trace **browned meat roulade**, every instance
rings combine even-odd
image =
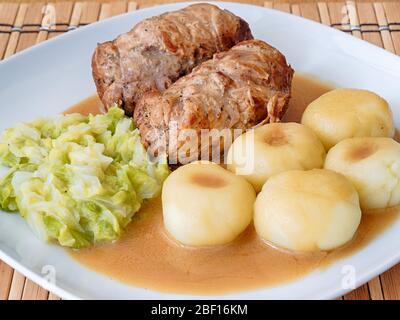
[[[210,4],[196,4],[174,12],[167,13],[147,19],[139,23],[129,32],[121,35],[112,41],[99,44],[96,49],[92,61],[92,70],[98,94],[106,108],[116,103],[124,109],[128,115],[132,115],[136,103],[142,94],[152,89],[163,91],[180,77],[188,73],[200,63],[211,58],[214,53],[228,50],[234,45],[243,40],[252,39],[251,32],[247,23],[240,18],[227,11]]]
[[[280,119],[286,110],[290,96],[291,83],[294,71],[286,62],[285,58],[278,50],[259,40],[248,40],[238,44],[226,52],[215,54],[212,60],[207,61],[198,66],[188,75],[182,77],[161,94],[157,92],[149,92],[139,102],[135,110],[134,118],[142,137],[142,141],[147,148],[151,147],[151,153],[157,154],[166,151],[170,156],[177,151],[181,154],[186,154],[188,146],[193,147],[193,143],[198,143],[195,148],[200,148],[200,140],[188,144],[187,134],[179,135],[187,129],[196,129],[197,137],[201,136],[201,129],[248,129],[262,122],[274,122]],[[177,131],[177,140],[172,139],[170,133],[172,129]],[[188,161],[193,161],[196,157],[189,157]]]

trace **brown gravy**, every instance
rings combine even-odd
[[[80,113],[84,115],[87,115],[92,114],[94,115],[106,112],[102,103],[97,94],[95,94],[83,100],[64,111],[64,114],[76,113]]]
[[[400,209],[388,209],[378,214],[364,214],[360,226],[354,239],[346,245],[331,252],[322,252],[310,254],[294,254],[276,249],[262,242],[257,236],[253,226],[249,227],[240,237],[230,244],[221,247],[195,248],[184,247],[171,240],[163,229],[161,199],[155,199],[145,204],[129,226],[121,240],[111,244],[105,244],[78,251],[70,251],[71,256],[82,265],[122,282],[141,287],[167,292],[202,294],[220,294],[237,291],[241,291],[277,285],[288,282],[303,276],[317,269],[325,268],[334,262],[352,254],[366,245],[397,220],[400,214]],[[299,121],[304,108],[313,100],[332,88],[305,76],[296,76],[293,85],[293,97],[284,121]],[[66,111],[88,113],[96,109],[90,103],[98,104],[97,98],[90,98]]]

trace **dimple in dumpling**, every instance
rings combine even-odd
[[[258,195],[255,205],[254,223],[258,235],[265,240],[279,247],[292,251],[305,252],[335,249],[352,239],[360,223],[361,215],[358,196],[354,186],[343,176],[330,170],[315,169],[307,171],[296,170],[284,172],[270,178],[265,184],[262,190]]]
[[[326,154],[322,144],[311,130],[305,126],[297,123],[274,123],[261,126],[238,137],[229,149],[227,160],[229,170],[246,178],[253,186],[258,193],[267,179],[273,175],[284,171],[297,169],[302,170],[307,170],[315,168],[322,168]]]
[[[235,239],[251,223],[255,196],[255,192],[251,185],[244,179],[235,175],[216,164],[202,161],[182,166],[173,172],[166,180],[163,186],[162,196],[163,214],[165,228],[172,237],[182,244],[192,246],[205,246],[220,245],[228,243]]]
[[[339,88],[331,91],[323,95],[309,104],[302,116],[302,123],[313,130],[328,150],[343,139],[354,137],[393,137],[394,133],[394,126],[391,111],[387,102],[383,98],[370,91],[357,89]]]
[[[392,207],[400,204],[400,144],[392,139],[389,138],[366,137],[346,139],[340,142],[329,151],[326,159],[325,168],[336,171],[346,176],[355,186],[359,194],[361,207],[364,209],[380,209],[388,207]]]

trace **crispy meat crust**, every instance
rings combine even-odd
[[[280,120],[287,108],[290,96],[291,84],[294,71],[286,62],[285,58],[278,50],[259,40],[248,40],[238,44],[226,52],[218,53],[210,60],[203,63],[186,76],[182,77],[162,93],[155,91],[149,92],[138,102],[134,115],[135,122],[140,130],[143,144],[157,154],[166,151],[169,155],[176,150],[180,153],[187,153],[187,138],[178,134],[186,129],[195,129],[199,138],[202,129],[240,129],[245,130],[253,127],[261,122],[274,122]],[[172,129],[171,124],[175,124],[178,137],[176,141],[170,138],[169,133]]]
[[[156,90],[162,92],[183,75],[190,73],[193,68],[202,62],[212,58],[214,53],[226,51],[239,42],[252,38],[251,32],[247,23],[238,17],[227,11],[210,4],[195,4],[178,11],[170,12],[147,19],[139,23],[129,32],[121,35],[112,41],[103,43],[98,45],[92,59],[92,71],[98,94],[106,108],[116,103],[124,109],[128,115],[132,115],[137,101],[149,90]]]

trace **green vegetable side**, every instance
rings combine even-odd
[[[119,238],[123,230],[140,208],[143,201],[158,196],[163,182],[170,172],[166,160],[156,163],[151,161],[140,141],[140,136],[131,119],[124,116],[123,110],[113,106],[106,115],[84,116],[79,114],[59,115],[52,119],[40,119],[28,124],[19,124],[13,128],[5,129],[0,138],[0,162],[10,168],[8,172],[0,181],[0,208],[12,212],[19,211],[39,238],[45,241],[54,241],[65,247],[80,248],[99,242],[115,240]]]

